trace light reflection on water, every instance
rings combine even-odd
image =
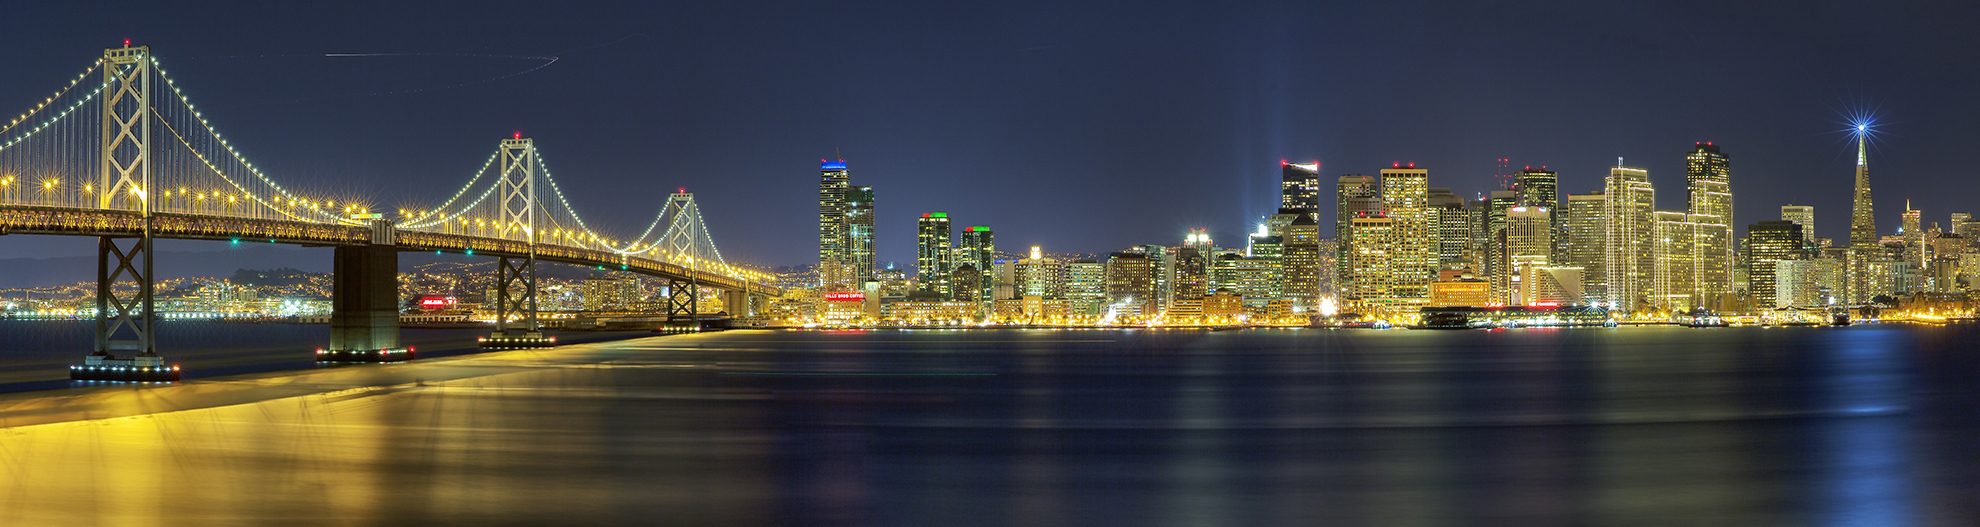
[[[80,514],[113,524],[169,514],[185,523],[270,522],[383,523],[414,522],[766,524],[1206,524],[1695,523],[1874,525],[1973,520],[1980,469],[1966,463],[1980,420],[1972,411],[1980,361],[1967,350],[1974,328],[1855,327],[1840,329],[1639,329],[1535,332],[1315,331],[1210,332],[1002,331],[898,333],[748,332],[670,337],[544,353],[491,355],[397,367],[433,381],[180,412],[0,430],[0,525],[38,525]],[[177,391],[135,390],[130,404],[164,407]],[[337,385],[370,369],[283,380]]]

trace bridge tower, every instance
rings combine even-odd
[[[681,259],[687,268],[687,277],[668,277],[667,325],[674,329],[698,329],[700,325],[698,309],[701,291],[697,272],[702,264],[710,262],[710,251],[703,250],[700,242],[707,239],[705,227],[699,220],[699,212],[692,195],[683,188],[669,196],[663,214],[672,214],[672,220],[661,243],[665,250]]]
[[[136,237],[99,236],[98,247],[95,349],[82,363],[71,367],[72,380],[169,382],[179,379],[179,365],[168,363],[156,353],[153,266],[152,182],[154,174],[151,143],[152,59],[149,46],[130,46],[127,40],[124,47],[105,49],[102,61],[104,82],[101,88],[100,168],[97,184],[97,209],[137,212],[140,224]],[[120,352],[132,353],[127,357],[117,357]]]
[[[535,272],[538,198],[536,187],[536,169],[538,162],[533,140],[518,133],[512,138],[503,140],[500,149],[500,172],[496,184],[500,227],[523,244],[522,256],[499,256],[495,286],[496,294],[496,329],[491,335],[481,340],[482,347],[488,349],[509,349],[554,346],[555,338],[543,336],[538,318],[537,279]]]
[[[400,336],[396,232],[393,223],[370,214],[358,218],[369,220],[370,234],[367,245],[340,245],[334,248],[331,330],[329,347],[316,350],[316,360],[330,362],[392,362],[413,359],[413,348],[401,346]]]

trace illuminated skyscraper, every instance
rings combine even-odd
[[[979,282],[981,290],[978,296],[987,306],[994,300],[992,272],[996,253],[993,231],[989,226],[967,226],[960,235],[955,259],[958,264],[967,262],[984,275]]]
[[[1904,256],[1907,263],[1919,268],[1925,267],[1927,238],[1926,233],[1922,228],[1922,211],[1912,208],[1911,203],[1907,198],[1905,211],[1901,215],[1900,235],[1904,242]]]
[[[1302,211],[1311,214],[1318,214],[1320,199],[1319,178],[1320,164],[1317,160],[1307,164],[1282,162],[1282,194],[1281,209]]]
[[[1848,260],[1845,264],[1845,302],[1855,304],[1865,303],[1889,288],[1880,284],[1888,282],[1887,278],[1874,271],[1888,258],[1880,243],[1876,227],[1867,162],[1867,126],[1859,125],[1856,130],[1858,141],[1858,152],[1856,160],[1849,242]]]
[[[1503,273],[1501,289],[1514,293],[1507,299],[1496,299],[1511,305],[1524,305],[1534,303],[1530,287],[1526,287],[1520,281],[1530,274],[1528,268],[1549,266],[1553,242],[1553,224],[1551,210],[1545,207],[1533,206],[1515,206],[1507,211],[1506,245],[1507,260],[1504,267],[1511,272]],[[1574,288],[1580,289],[1578,282]]]
[[[1292,301],[1296,309],[1312,312],[1317,310],[1320,291],[1321,259],[1318,226],[1310,215],[1299,215],[1286,229],[1283,248],[1284,255],[1282,260],[1284,297]]]
[[[1542,207],[1552,210],[1558,207],[1559,193],[1558,174],[1543,167],[1538,169],[1528,166],[1514,174],[1514,189],[1516,196],[1516,206],[1529,207]]]
[[[1735,255],[1732,231],[1734,209],[1729,176],[1729,158],[1712,142],[1695,143],[1694,150],[1686,155],[1689,215],[1710,217],[1693,218],[1701,228],[1698,252],[1702,255],[1698,266],[1700,297],[1697,305],[1710,308],[1720,308],[1719,302],[1735,289],[1733,283]],[[1716,231],[1714,225],[1723,226],[1723,231]]]
[[[1646,169],[1618,166],[1612,167],[1604,185],[1605,256],[1604,269],[1607,285],[1607,302],[1612,310],[1627,312],[1636,310],[1649,296],[1656,262],[1652,232],[1654,205],[1654,192]]]
[[[1517,205],[1517,193],[1512,190],[1497,190],[1491,192],[1486,202],[1486,210],[1483,217],[1485,269],[1484,276],[1492,287],[1491,295],[1494,301],[1502,303],[1509,302],[1514,293],[1506,287],[1511,283],[1509,279],[1512,271],[1508,267],[1506,240],[1507,218],[1508,211]]]
[[[1106,265],[1098,261],[1081,259],[1073,261],[1067,264],[1066,296],[1072,313],[1077,316],[1098,316],[1103,314],[1108,302],[1106,275]]]
[[[1399,268],[1405,259],[1397,255],[1402,245],[1397,241],[1398,230],[1396,220],[1378,215],[1353,218],[1349,232],[1354,238],[1351,242],[1353,249],[1348,258],[1348,266],[1356,270],[1353,278],[1347,282],[1344,302],[1348,308],[1365,315],[1387,318],[1410,308],[1398,286],[1402,278]]]
[[[1399,301],[1420,306],[1428,302],[1429,284],[1435,279],[1437,257],[1433,243],[1433,233],[1428,204],[1428,182],[1427,169],[1417,168],[1413,162],[1404,167],[1400,165],[1381,171],[1381,192],[1383,208],[1387,215],[1395,224],[1393,256],[1397,259],[1394,265],[1394,295]]]
[[[1336,213],[1335,218],[1336,262],[1335,277],[1338,282],[1345,283],[1352,280],[1353,270],[1348,267],[1348,253],[1352,250],[1351,221],[1357,217],[1381,214],[1382,210],[1380,187],[1376,178],[1365,175],[1351,174],[1338,177],[1336,188]]]
[[[845,199],[849,184],[849,172],[844,161],[821,160],[819,196],[819,257],[818,272],[826,289],[841,289],[850,285],[851,281],[848,271],[849,258],[846,241],[848,218]]]
[[[1606,203],[1605,195],[1599,192],[1588,194],[1570,194],[1566,196],[1565,206],[1561,209],[1563,218],[1557,222],[1561,226],[1562,240],[1556,245],[1563,260],[1554,263],[1566,266],[1579,267],[1584,270],[1582,288],[1586,297],[1575,302],[1580,303],[1607,302],[1606,247],[1607,226],[1603,215]]]
[[[1752,305],[1757,309],[1769,309],[1785,305],[1778,296],[1778,261],[1803,258],[1806,240],[1801,231],[1801,225],[1785,220],[1774,220],[1755,223],[1749,226],[1745,260],[1747,267],[1747,289],[1752,298]]]
[[[1111,254],[1106,264],[1105,277],[1109,305],[1117,307],[1119,317],[1133,317],[1152,315],[1157,312],[1155,301],[1155,265],[1145,252],[1125,251]]]
[[[874,279],[875,259],[875,236],[874,232],[875,216],[873,187],[859,186],[847,189],[844,201],[847,211],[845,242],[846,248],[846,281],[857,288]]]
[[[1439,269],[1464,268],[1472,268],[1466,258],[1468,254],[1467,247],[1470,242],[1470,218],[1463,199],[1452,192],[1449,188],[1436,187],[1429,190],[1429,210],[1433,220],[1435,245]]]
[[[917,278],[920,291],[944,299],[950,298],[950,280],[952,268],[952,256],[950,220],[946,212],[926,212],[918,220]]]
[[[1209,236],[1204,229],[1193,229],[1185,236],[1185,243],[1173,250],[1174,262],[1171,271],[1172,303],[1188,301],[1199,301],[1210,292],[1208,275],[1210,254],[1212,244]]]
[[[1800,226],[1806,244],[1812,247],[1816,245],[1814,217],[1814,207],[1807,205],[1789,205],[1781,206],[1780,220],[1792,222]]]
[[[1697,290],[1696,231],[1684,212],[1670,211],[1655,211],[1652,216],[1651,235],[1654,255],[1650,294],[1652,304],[1659,308],[1676,312],[1688,311],[1697,306],[1695,296]]]

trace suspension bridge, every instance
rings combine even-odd
[[[379,362],[410,359],[412,352],[398,341],[397,255],[401,252],[446,252],[496,258],[495,327],[480,345],[492,349],[554,346],[538,322],[536,264],[541,261],[620,269],[664,279],[669,324],[696,327],[709,321],[756,317],[768,298],[781,294],[767,273],[727,262],[716,247],[692,194],[683,189],[665,197],[652,221],[636,236],[612,236],[593,228],[569,202],[533,139],[518,133],[502,139],[486,160],[450,197],[422,206],[405,206],[388,215],[358,201],[311,197],[284,185],[242,154],[241,147],[219,132],[147,46],[112,47],[63,86],[0,127],[0,233],[98,237],[95,350],[71,368],[71,378],[89,380],[166,381],[179,379],[180,366],[165,360],[155,347],[153,244],[158,238],[263,242],[334,248],[331,338],[318,360]],[[700,315],[702,299],[710,295],[722,305],[721,315]]]

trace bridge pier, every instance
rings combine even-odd
[[[329,347],[316,350],[316,360],[330,362],[393,362],[413,359],[413,349],[401,346],[400,337],[397,268],[397,249],[392,243],[391,223],[376,219],[373,223],[373,244],[357,246],[339,246],[334,249],[334,279],[332,296],[331,333]]]
[[[681,332],[700,331],[701,325],[698,315],[699,287],[696,279],[669,277],[667,288],[667,317],[666,328],[667,332]]]

